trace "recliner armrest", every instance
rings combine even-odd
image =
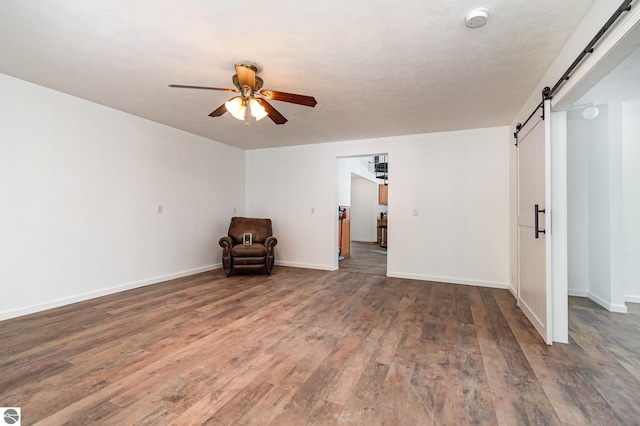
[[[267,249],[267,250],[269,253],[273,252],[274,247],[277,245],[277,238],[272,236],[270,236],[266,238],[264,244]]]
[[[230,250],[233,245],[233,243],[232,239],[228,236],[224,236],[219,239],[219,244],[223,249],[223,256],[228,256]]]

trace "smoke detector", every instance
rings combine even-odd
[[[469,12],[465,17],[465,22],[467,27],[472,28],[476,28],[484,26],[488,20],[488,10],[485,8],[476,8]]]

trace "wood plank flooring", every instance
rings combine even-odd
[[[240,274],[228,278],[219,270],[145,287],[0,323],[0,406],[22,406],[23,425],[209,425],[330,425],[334,424],[377,425],[540,425],[639,424],[640,416],[640,309],[632,305],[628,315],[609,313],[588,300],[570,298],[571,344],[546,346],[515,305],[512,295],[504,290],[389,278],[376,275],[276,267],[272,275]]]
[[[361,273],[375,275],[386,276],[387,268],[387,259],[386,250],[381,248],[379,245],[371,243],[351,241],[351,253],[339,262],[339,269],[343,272],[348,272]]]

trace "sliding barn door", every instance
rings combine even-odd
[[[550,256],[550,191],[548,186],[550,181],[550,122],[550,101],[545,101],[538,114],[530,119],[524,128],[518,134],[518,291],[518,304],[548,345],[552,343],[551,301]]]

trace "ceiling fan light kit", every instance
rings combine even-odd
[[[487,8],[482,7],[471,10],[466,16],[465,19],[465,23],[467,27],[472,28],[478,28],[483,26],[487,23],[488,19],[488,12]]]
[[[245,118],[246,106],[243,101],[241,97],[234,97],[227,101],[224,104],[228,112],[235,118],[239,120],[244,120]]]
[[[247,105],[249,107],[251,116],[258,121],[267,116],[276,124],[283,124],[289,121],[273,107],[266,99],[291,103],[315,108],[317,102],[314,97],[270,90],[262,90],[263,80],[256,75],[258,68],[255,64],[235,64],[236,73],[231,79],[237,89],[233,89],[199,86],[177,85],[173,84],[168,86],[174,88],[183,88],[233,92],[241,94],[230,99],[211,113],[210,117],[219,117],[228,111],[233,117],[241,121],[245,121]]]
[[[250,112],[251,110],[251,115],[258,121],[267,116],[268,114],[263,106],[259,103],[257,99],[253,98],[249,101]]]

